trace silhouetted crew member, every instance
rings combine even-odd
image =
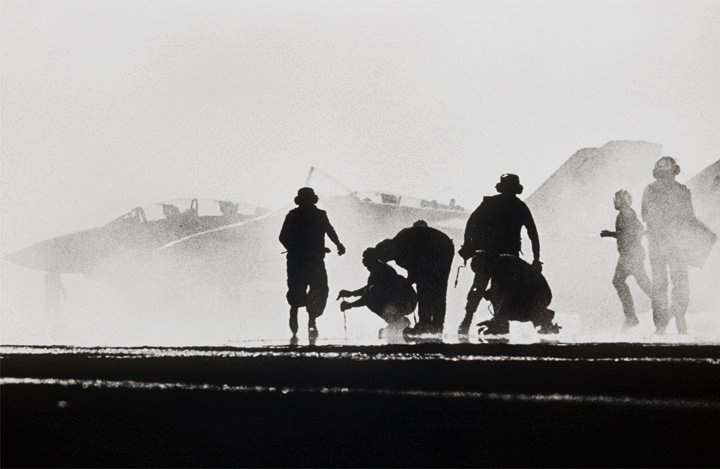
[[[632,198],[629,192],[625,190],[620,190],[615,193],[614,200],[614,206],[618,213],[615,224],[615,231],[603,230],[600,236],[616,238],[619,256],[612,283],[616,289],[622,305],[625,317],[624,328],[630,328],[636,326],[639,322],[635,311],[632,294],[625,280],[630,276],[634,276],[639,287],[651,298],[652,292],[652,283],[645,270],[645,251],[642,245],[642,237],[645,229],[632,208]]]
[[[287,299],[290,306],[290,328],[295,338],[298,327],[297,315],[299,307],[305,306],[308,314],[308,333],[311,338],[317,337],[316,318],[322,314],[326,305],[328,293],[328,282],[324,262],[324,255],[330,250],[325,248],[325,238],[326,234],[337,247],[338,255],[343,255],[345,250],[327,216],[326,212],[317,208],[318,198],[311,187],[302,187],[293,201],[299,206],[287,214],[282,227],[279,239],[287,251],[287,282],[288,286]]]
[[[338,299],[356,296],[357,300],[351,302],[343,300],[340,306],[341,312],[352,308],[365,306],[387,322],[389,333],[399,333],[410,324],[407,316],[412,314],[417,304],[417,296],[409,280],[396,272],[392,267],[381,261],[378,257],[376,248],[368,248],[363,253],[363,263],[370,273],[366,286],[354,291],[341,290],[338,295]],[[381,329],[381,337],[387,330]]]
[[[418,298],[418,311],[419,321],[415,327],[407,331],[411,334],[436,333],[442,333],[446,309],[447,286],[454,254],[454,247],[451,239],[441,231],[427,226],[426,221],[418,220],[412,227],[403,229],[392,239],[382,241],[376,247],[380,259],[385,262],[393,260],[408,272],[408,280],[416,285]]]
[[[483,329],[483,333],[493,335],[509,333],[509,321],[531,322],[539,334],[554,334],[559,332],[561,328],[553,321],[555,313],[548,308],[552,299],[552,292],[546,280],[540,271],[533,267],[518,256],[509,254],[494,255],[484,251],[479,251],[473,258],[473,263],[481,263],[492,279],[491,288],[486,291],[484,296],[493,306],[494,318],[479,324]]]
[[[664,333],[672,315],[676,318],[677,331],[683,334],[687,332],[685,314],[689,301],[688,262],[683,257],[678,245],[680,234],[684,224],[692,223],[695,219],[690,190],[685,186],[675,181],[675,177],[680,171],[680,167],[672,157],[664,156],[657,161],[653,170],[653,176],[656,180],[648,185],[644,191],[642,203],[642,218],[647,223],[649,251],[652,275],[652,299],[653,317],[658,335]],[[668,309],[668,269],[673,285],[672,298]]]
[[[477,251],[481,250],[493,255],[507,254],[519,256],[521,249],[521,228],[525,227],[532,244],[533,260],[532,266],[541,272],[539,236],[533,218],[527,205],[516,196],[524,191],[517,175],[505,173],[501,176],[500,181],[495,187],[499,195],[484,197],[482,202],[469,218],[465,230],[464,243],[459,252],[464,261],[474,256]],[[490,272],[485,262],[472,262],[471,267],[475,273],[473,284],[468,294],[464,318],[458,330],[459,334],[467,334],[474,315],[490,280]]]

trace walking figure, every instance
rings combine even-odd
[[[521,246],[521,228],[525,227],[532,244],[533,260],[532,267],[542,272],[542,264],[540,260],[540,247],[538,234],[532,214],[526,204],[516,196],[524,191],[517,175],[505,173],[501,176],[500,181],[495,187],[499,195],[484,197],[483,201],[471,215],[467,223],[464,238],[464,243],[458,254],[466,261],[475,256],[478,251],[484,251],[483,261],[471,262],[471,267],[475,273],[473,284],[468,294],[464,318],[458,330],[459,335],[467,335],[474,315],[485,292],[491,277],[492,256],[509,255],[519,257]],[[510,329],[506,318],[495,317],[501,326],[498,330]]]
[[[675,316],[677,331],[682,334],[688,333],[685,315],[689,302],[688,262],[680,248],[682,234],[684,227],[690,225],[695,219],[690,189],[674,180],[681,170],[675,159],[664,155],[656,163],[653,170],[655,181],[649,184],[644,191],[642,203],[642,218],[647,223],[648,233],[649,254],[652,274],[652,301],[653,317],[657,334],[664,334],[670,319]],[[673,286],[670,304],[668,307],[668,270]]]
[[[615,224],[615,231],[604,230],[600,233],[601,237],[616,238],[619,255],[617,264],[612,282],[620,299],[625,317],[623,329],[628,329],[638,325],[639,321],[637,317],[631,292],[625,280],[630,276],[634,276],[638,285],[647,296],[652,297],[652,283],[646,272],[644,263],[645,259],[645,251],[642,245],[642,239],[644,228],[632,207],[632,199],[630,193],[625,190],[620,190],[615,193],[614,200],[614,206],[618,213]]]
[[[318,333],[316,319],[323,314],[329,292],[327,275],[324,262],[325,254],[331,251],[325,247],[325,234],[336,245],[338,254],[342,256],[346,251],[329,220],[326,212],[317,208],[318,198],[311,187],[302,187],[293,201],[299,206],[287,214],[278,238],[287,251],[287,279],[288,291],[286,296],[290,307],[290,317],[289,324],[294,340],[298,329],[298,308],[305,307],[308,314],[308,335],[311,340],[317,338]]]
[[[417,220],[412,227],[403,229],[392,239],[383,240],[376,246],[378,258],[384,262],[393,261],[408,272],[408,280],[417,286],[419,324],[407,330],[408,335],[433,334],[441,334],[443,330],[446,308],[447,289],[454,252],[453,242],[446,234],[434,228],[429,227],[425,221]]]

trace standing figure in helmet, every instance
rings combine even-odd
[[[539,236],[532,215],[526,204],[516,196],[524,191],[517,175],[508,173],[501,175],[500,182],[495,186],[499,195],[484,197],[483,201],[468,219],[464,236],[464,243],[459,252],[460,256],[466,261],[474,256],[477,251],[485,251],[491,256],[506,255],[519,256],[521,248],[521,228],[525,227],[532,244],[533,258],[532,267],[541,272]],[[490,269],[486,262],[471,262],[471,267],[475,273],[473,284],[467,298],[464,318],[458,330],[459,335],[467,335],[473,317],[485,292],[491,276]],[[508,319],[495,316],[495,320],[500,326],[498,330],[509,329]]]
[[[384,262],[393,261],[408,272],[408,280],[416,285],[417,289],[419,321],[417,325],[406,332],[410,335],[429,334],[441,334],[443,331],[446,308],[447,287],[454,253],[453,241],[445,234],[439,230],[429,227],[425,221],[419,219],[411,227],[401,230],[394,238],[381,241],[376,247],[377,257]]]
[[[651,298],[652,292],[652,283],[646,272],[644,263],[645,259],[645,251],[642,245],[642,239],[644,228],[632,207],[632,199],[630,193],[625,190],[620,190],[615,193],[614,200],[614,206],[618,213],[615,224],[615,231],[603,230],[600,235],[604,237],[616,238],[619,256],[614,276],[612,282],[616,289],[622,305],[625,318],[623,329],[632,328],[639,323],[635,311],[632,294],[625,280],[630,276],[634,276],[639,287]]]
[[[642,217],[648,228],[649,253],[652,275],[652,301],[653,317],[657,334],[663,334],[671,318],[675,316],[678,332],[682,334],[688,333],[685,314],[689,301],[688,263],[680,249],[683,226],[688,225],[695,220],[690,189],[674,180],[680,171],[680,167],[672,157],[664,156],[657,161],[653,170],[655,181],[649,184],[644,191],[642,203]],[[670,304],[668,307],[668,270],[673,286]]]
[[[299,206],[287,214],[282,227],[279,239],[287,251],[287,300],[290,306],[290,319],[289,324],[294,339],[298,329],[298,308],[305,306],[308,314],[308,334],[311,340],[317,337],[316,318],[322,314],[326,305],[329,290],[324,261],[325,254],[330,251],[325,246],[325,234],[336,244],[338,255],[343,255],[346,251],[329,220],[326,212],[317,208],[318,198],[311,187],[302,187],[293,201]]]

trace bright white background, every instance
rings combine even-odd
[[[233,199],[275,208],[288,205],[311,164],[321,167],[355,190],[380,189],[445,200],[454,197],[465,206],[474,206],[504,172],[519,172],[528,194],[580,147],[598,147],[615,138],[661,142],[665,152],[679,158],[686,179],[720,157],[720,1],[609,1],[411,2],[59,1],[0,2],[0,217],[2,224],[0,255],[52,236],[101,224],[138,205],[181,196]]]
[[[528,195],[580,148],[599,147],[612,140],[637,140],[659,143],[682,164],[684,182],[720,157],[720,1],[504,1],[500,2],[316,1],[270,2],[210,1],[5,1],[0,1],[0,256],[54,236],[104,224],[136,206],[179,197],[202,197],[235,200],[276,209],[290,204],[311,165],[320,167],[353,189],[397,192],[474,207],[505,171],[519,173]],[[162,328],[179,328],[173,315],[150,317],[142,311],[126,311],[101,284],[69,278],[65,331],[89,341],[115,333],[123,344],[130,337],[143,344],[142,332],[163,336]],[[32,335],[42,342],[43,275],[2,261],[0,295],[7,342]],[[247,320],[238,315],[230,327],[225,317],[215,318],[217,327],[203,336],[192,321],[188,322],[187,341],[225,339],[247,329]],[[278,311],[256,313],[255,325],[285,336],[286,307],[278,293]],[[327,314],[325,320],[340,332],[339,316]],[[464,293],[458,290],[454,314],[460,314]],[[99,299],[116,306],[98,315]],[[622,321],[619,305],[612,303],[613,320]],[[449,315],[449,325],[460,320]]]

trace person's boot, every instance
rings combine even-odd
[[[409,327],[405,328],[403,332],[406,336],[410,337],[414,337],[429,333],[430,329],[429,324],[419,323],[413,327]]]
[[[553,319],[555,315],[555,311],[545,307],[544,309],[537,311],[532,320],[533,327],[536,327],[539,334],[558,334],[561,328],[558,324],[553,322]]]
[[[676,319],[676,326],[679,334],[687,334],[687,323],[684,315],[682,316],[679,315],[675,317]]]
[[[478,333],[486,335],[504,335],[509,333],[509,321],[494,319],[490,320],[484,321],[478,324],[479,328]]]
[[[469,330],[472,322],[472,314],[466,314],[465,318],[463,320],[458,328],[458,335],[462,336],[466,336],[469,334]]]
[[[442,335],[444,329],[443,324],[439,324],[439,323],[434,322],[430,324],[428,328],[427,333],[435,335]]]
[[[409,329],[410,323],[409,319],[405,317],[401,317],[394,320],[388,322],[386,327],[382,328],[378,331],[378,335],[379,339],[384,340],[392,340],[403,337],[406,330]]]
[[[639,321],[636,315],[631,315],[633,316],[627,316],[625,319],[622,329],[623,332],[626,332],[637,326],[639,323]]]
[[[316,324],[315,318],[309,318],[308,325],[308,336],[310,340],[312,340],[317,339],[318,335],[318,330]]]
[[[666,329],[670,321],[671,316],[664,307],[663,309],[658,308],[658,310],[653,309],[653,318],[656,328],[654,335],[663,335],[666,333]]]
[[[538,334],[557,334],[560,332],[561,328],[562,327],[555,323],[550,323],[546,324],[542,324],[538,330]]]

